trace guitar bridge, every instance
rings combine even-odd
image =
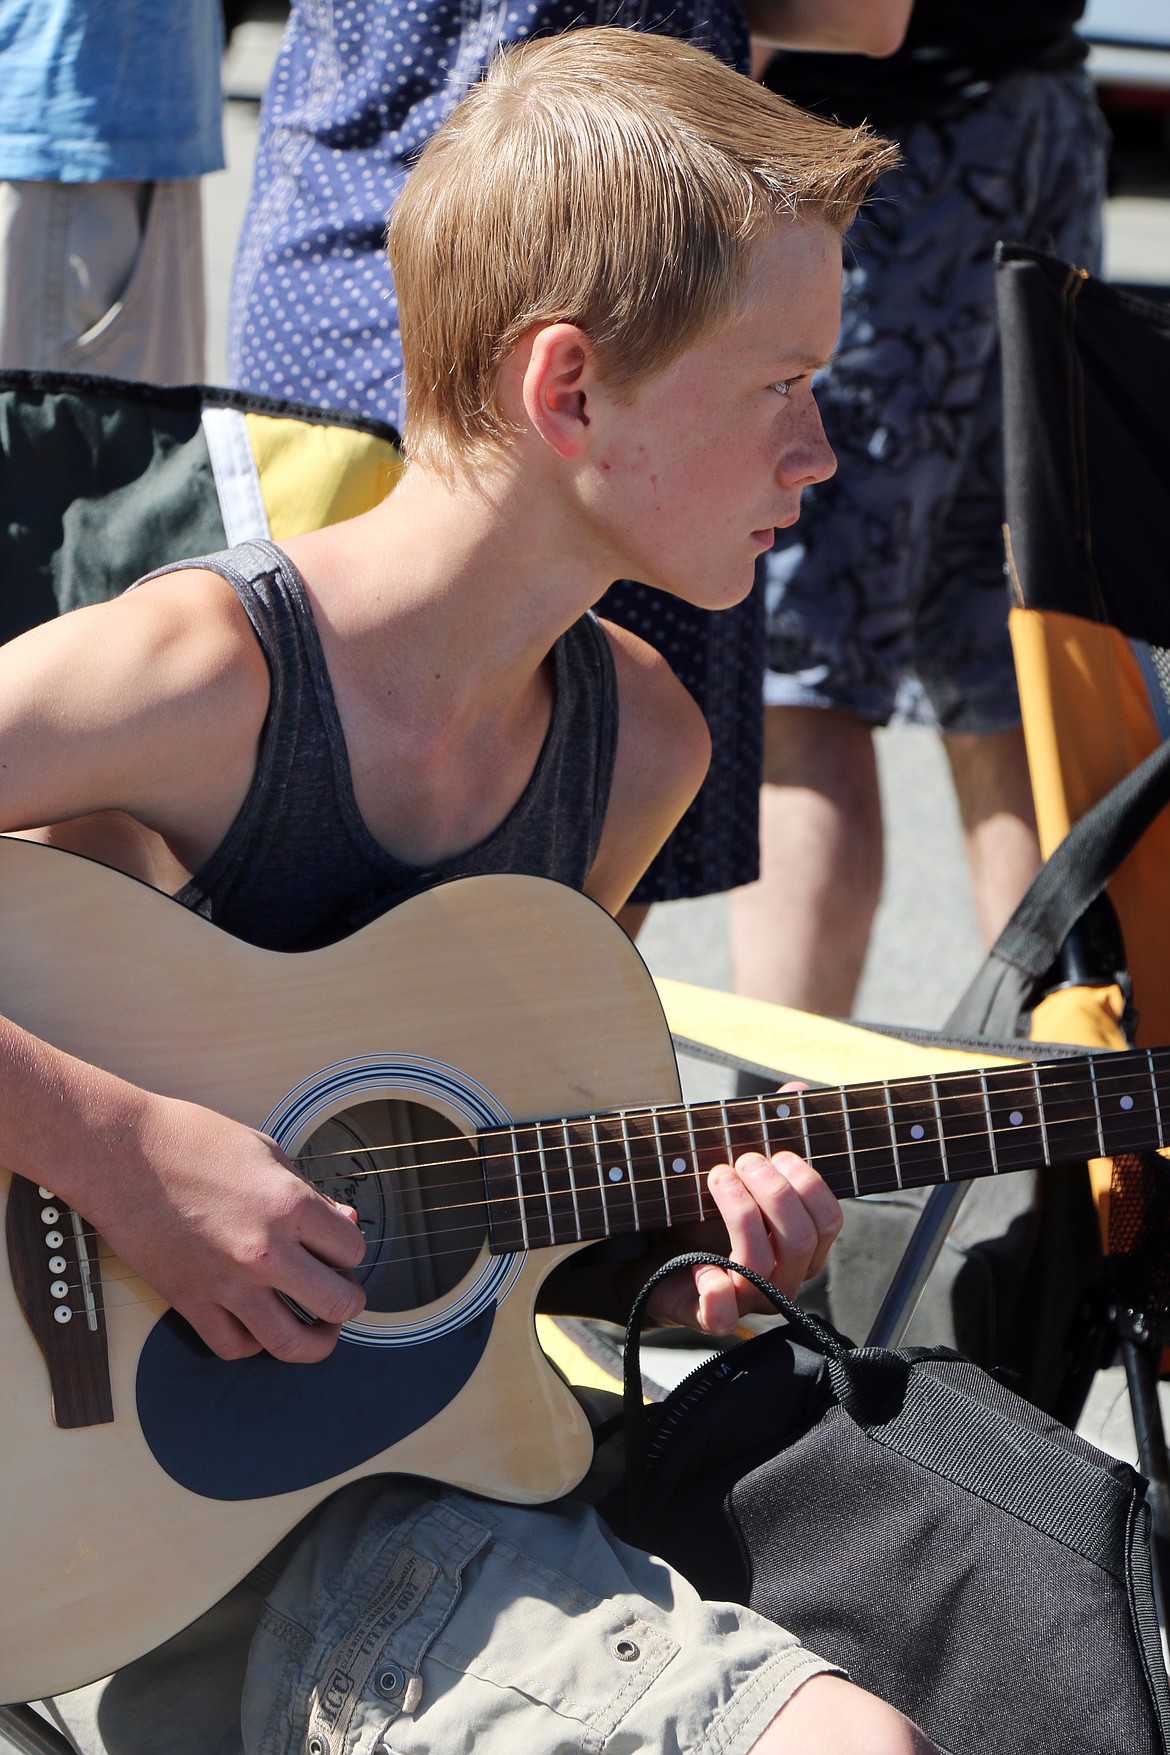
[[[53,1421],[62,1429],[112,1422],[113,1416],[105,1319],[102,1305],[100,1267],[93,1231],[87,1231],[81,1217],[49,1191],[16,1174],[11,1179],[6,1218],[6,1237],[13,1288],[27,1323],[41,1351],[48,1371]]]

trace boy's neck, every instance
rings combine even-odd
[[[362,517],[286,544],[304,573],[328,644],[330,635],[373,669],[381,667],[386,643],[394,644],[396,673],[402,678],[404,661],[422,684],[440,670],[449,689],[512,688],[534,674],[561,634],[600,597],[614,577],[608,558],[598,552],[557,490],[506,458],[464,471],[450,480],[421,465],[410,465],[392,495]]]

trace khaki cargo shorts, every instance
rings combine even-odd
[[[246,1755],[453,1755],[563,1755],[588,1749],[615,1755],[644,1750],[729,1755],[748,1750],[792,1693],[812,1675],[833,1669],[788,1633],[744,1608],[702,1601],[677,1572],[617,1540],[590,1507],[574,1502],[526,1509],[396,1480],[362,1482],[335,1497],[302,1536],[265,1604],[251,1650],[242,1700]]]
[[[332,1498],[233,1591],[186,1630],[109,1678],[42,1705],[83,1755],[458,1755],[567,1755],[578,1752],[743,1755],[804,1680],[832,1668],[785,1631],[742,1607],[702,1601],[677,1572],[615,1538],[589,1506],[575,1501],[524,1509],[386,1477],[356,1483]]]

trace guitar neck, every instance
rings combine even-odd
[[[493,1253],[566,1244],[693,1222],[714,1215],[705,1177],[713,1167],[749,1151],[791,1151],[812,1163],[840,1199],[1149,1150],[1166,1144],[1163,1113],[1170,1117],[1170,1049],[1161,1048],[1004,1066],[975,1071],[687,1105],[641,1108],[485,1130],[478,1135]]]

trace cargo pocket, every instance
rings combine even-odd
[[[418,1707],[423,1693],[421,1670],[424,1656],[456,1604],[465,1568],[492,1537],[489,1528],[422,1490],[394,1483],[364,1483],[339,1495],[300,1539],[290,1563],[267,1600],[250,1656],[241,1709],[246,1755],[345,1755],[360,1741],[367,1748],[371,1726],[375,1733]]]
[[[630,1584],[601,1596],[592,1595],[574,1578],[497,1533],[494,1540],[474,1556],[468,1568],[462,1599],[431,1645],[429,1669],[437,1678],[428,1684],[434,1696],[439,1669],[448,1670],[453,1692],[461,1675],[487,1685],[477,1691],[477,1746],[503,1755],[515,1730],[514,1714],[521,1703],[529,1713],[537,1702],[564,1723],[559,1728],[528,1723],[521,1739],[527,1748],[600,1748],[678,1654],[680,1645],[665,1626],[647,1620],[648,1601]],[[531,1512],[535,1546],[541,1547],[540,1522],[551,1514]]]

